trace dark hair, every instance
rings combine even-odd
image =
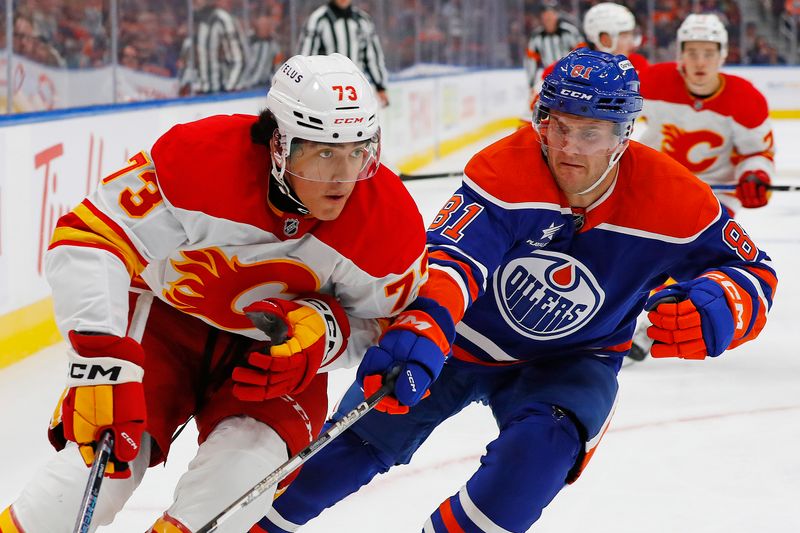
[[[271,139],[275,130],[278,129],[278,125],[275,116],[270,110],[265,108],[265,109],[261,111],[256,122],[251,126],[250,135],[253,143],[269,147]]]

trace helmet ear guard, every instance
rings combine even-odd
[[[281,167],[285,164],[284,150],[282,145],[280,132],[277,128],[270,139],[270,150],[272,158],[275,164]]]

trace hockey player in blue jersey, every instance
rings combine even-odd
[[[308,461],[295,481],[253,531],[291,532],[395,464],[405,464],[438,424],[472,402],[481,401],[491,408],[500,430],[473,476],[431,514],[423,532],[526,532],[561,489],[578,478],[608,426],[617,396],[617,373],[630,345],[637,315],[646,307],[653,325],[647,333],[655,340],[652,356],[697,359],[716,356],[756,337],[764,325],[777,283],[769,258],[717,202],[709,187],[669,157],[628,139],[642,105],[636,72],[626,57],[579,49],[562,59],[545,81],[531,129],[522,129],[479,152],[467,165],[462,185],[440,211],[428,230],[429,278],[418,299],[384,332],[379,345],[368,350],[334,419],[339,418],[381,385],[382,375],[399,364],[401,371],[393,396]],[[649,297],[649,292],[671,276],[678,282]]]

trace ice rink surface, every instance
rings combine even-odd
[[[738,219],[757,243],[771,255],[781,280],[767,326],[758,340],[706,361],[648,360],[622,369],[620,402],[611,427],[579,482],[562,490],[531,532],[551,533],[800,533],[800,452],[800,349],[793,331],[800,323],[800,193],[776,193],[767,208],[739,213]],[[429,514],[445,498],[456,492],[475,470],[487,443],[498,434],[488,407],[473,405],[438,428],[408,466],[397,467],[309,524],[302,532],[395,533],[418,532]],[[47,422],[63,385],[65,367],[62,343],[0,371],[0,509],[13,500],[26,480],[54,453],[46,439]],[[171,502],[173,486],[196,450],[196,432],[192,423],[176,442],[166,466],[153,468],[113,525],[99,529],[104,532],[143,532]],[[799,122],[775,121],[779,183],[800,184]],[[458,184],[457,178],[407,183],[428,223]],[[459,170],[480,145],[475,145],[429,166],[420,173]],[[333,402],[352,379],[353,371],[336,371],[332,378],[331,395]],[[496,487],[497,492],[514,491],[515,487]]]

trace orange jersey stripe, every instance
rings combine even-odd
[[[452,355],[457,359],[476,364],[487,366],[506,366],[519,364],[523,361],[501,361],[491,362],[482,360],[472,355],[459,346],[454,345],[452,349]]]
[[[429,277],[425,284],[420,288],[419,295],[433,299],[447,309],[455,323],[461,320],[466,310],[464,304],[464,297],[460,287],[450,276],[443,272],[431,268]]]
[[[467,276],[467,279],[470,299],[474,301],[477,298],[479,290],[478,286],[474,278],[471,274],[472,271],[469,265],[452,257],[445,252],[436,250],[438,251],[431,252],[430,257],[448,262],[454,263],[464,270]]]
[[[447,499],[438,507],[444,524],[447,529],[448,533],[465,533],[462,527],[458,523],[453,513],[450,501],[450,499]]]
[[[623,343],[612,346],[607,347],[600,349],[603,351],[620,352],[620,353],[628,351],[632,347],[633,341],[628,341]]]
[[[765,282],[769,287],[771,291],[770,299],[774,299],[777,288],[778,282],[776,276],[771,272],[767,270],[752,266],[747,266],[743,269],[756,276],[761,280]]]

